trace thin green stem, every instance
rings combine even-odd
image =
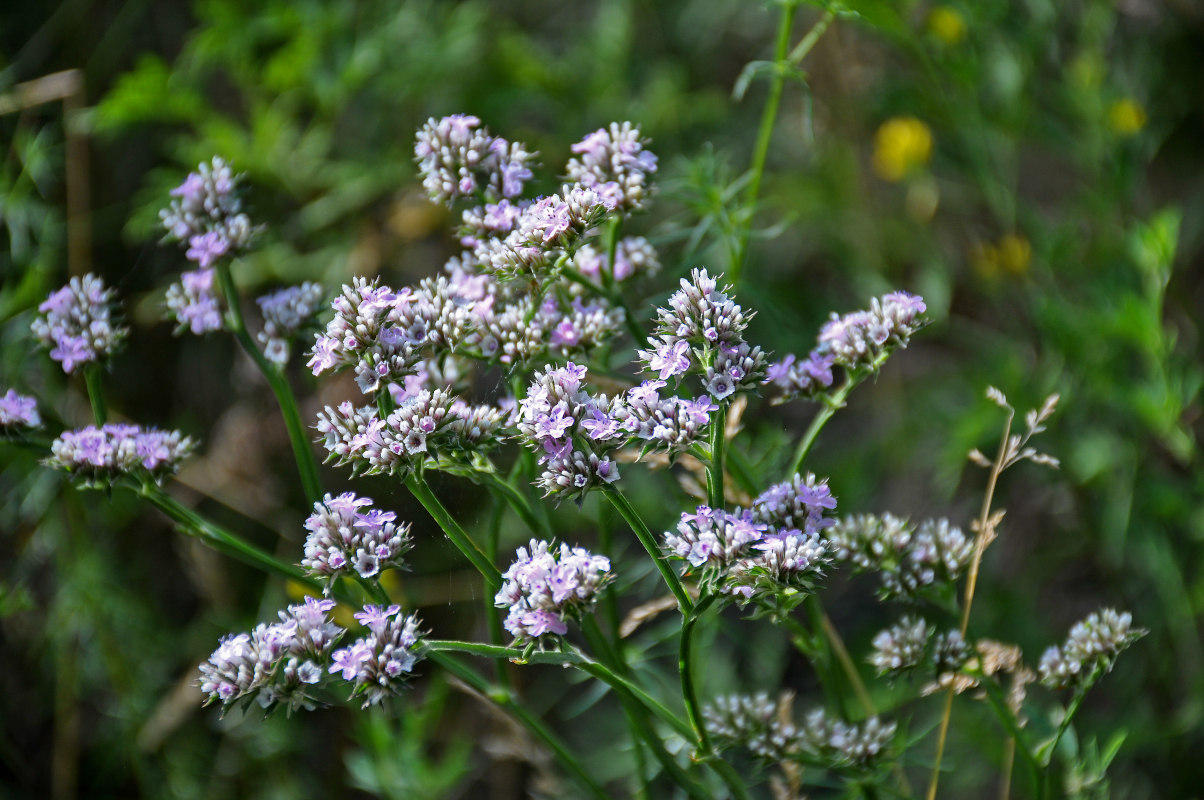
[[[506,479],[493,472],[479,471],[472,477],[480,482],[486,484],[489,489],[497,493],[515,512],[524,523],[533,531],[546,538],[551,538],[553,534],[548,520],[539,516],[527,497]]]
[[[491,563],[496,563],[499,549],[500,527],[504,511],[504,502],[496,490],[491,490],[492,506],[486,546],[486,555]],[[503,625],[495,607],[493,597],[486,593],[483,598],[484,608],[491,641],[495,644],[502,644],[504,637]],[[510,676],[504,661],[498,660],[495,662],[495,675],[500,686],[511,688]]]
[[[675,571],[665,558],[647,526],[621,491],[613,484],[603,484],[602,491],[631,527],[639,540],[653,560],[664,581],[678,602],[681,612],[686,616],[693,608],[693,603],[683,587]]]
[[[89,362],[84,369],[84,376],[90,404],[96,426],[100,427],[104,426],[107,420],[107,409],[104,398],[99,365]]]
[[[481,573],[485,580],[490,594],[496,593],[502,585],[501,573],[493,563],[478,547],[442,504],[430,489],[424,478],[413,472],[405,482],[411,492],[431,515],[449,539]]]
[[[317,464],[302,422],[294,394],[283,372],[267,360],[250,335],[242,315],[239,296],[231,274],[229,261],[219,260],[217,264],[217,274],[228,309],[227,322],[231,331],[267,381],[280,407],[302,484],[308,501],[312,504],[321,501],[323,494]]]
[[[201,540],[220,551],[250,565],[291,580],[297,581],[309,588],[319,592],[323,589],[318,582],[309,577],[298,567],[280,561],[268,553],[254,546],[183,505],[157,485],[150,483],[137,487],[128,486],[177,523],[184,532]]]
[[[706,478],[708,502],[713,509],[720,510],[725,507],[724,478],[724,452],[727,406],[722,402],[711,420],[709,436],[710,440],[710,462],[706,470]]]
[[[504,710],[547,746],[569,775],[591,796],[600,800],[606,800],[609,796],[601,786],[587,773],[581,763],[550,729],[528,712],[521,704],[517,703],[510,692],[495,685],[448,653],[436,648],[430,648],[428,643],[427,654],[431,661],[448,671]]]
[[[742,226],[732,258],[732,263],[728,278],[734,286],[738,283],[745,258],[753,221],[753,212],[758,196],[786,77],[785,65],[797,4],[793,2],[784,2],[781,6],[774,56],[775,69],[770,81],[769,93],[762,115],[749,171],[750,177],[745,194],[743,214],[741,218]]]
[[[821,396],[823,405],[812,421],[797,445],[791,463],[787,480],[800,472],[806,457],[822,429],[833,415],[844,406],[847,397],[862,379],[860,375],[851,372],[846,377],[842,385],[830,395]]]
[[[692,727],[701,757],[705,759],[715,755],[700,710],[693,678],[692,659],[692,642],[694,629],[698,621],[708,608],[716,601],[715,594],[705,594],[684,619],[679,638],[678,666],[683,700],[688,718]]]

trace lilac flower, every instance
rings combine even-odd
[[[658,376],[662,381],[669,377],[683,374],[689,369],[690,363],[689,353],[690,345],[686,339],[665,341],[653,351],[639,351],[640,357],[646,360],[651,371],[660,371]]]
[[[832,369],[835,363],[835,355],[814,349],[803,362],[798,362],[795,355],[789,354],[780,361],[769,366],[764,383],[773,385],[782,390],[783,394],[774,400],[775,403],[785,402],[796,397],[813,397],[831,386],[833,382]]]
[[[748,345],[743,338],[749,317],[728,295],[729,288],[721,290],[717,282],[704,270],[695,269],[689,280],[681,279],[679,291],[670,296],[667,306],[658,309],[656,335],[648,340],[651,348],[638,352],[647,369],[667,375],[684,373],[695,367],[702,373],[704,389],[717,400],[725,400],[738,391],[753,391],[765,373],[765,357],[760,347]]]
[[[514,562],[503,576],[504,584],[495,597],[495,606],[508,609],[505,626],[518,642],[529,642],[549,633],[561,635],[567,632],[567,619],[576,618],[592,607],[597,593],[612,577],[609,559],[563,543],[557,548],[545,541],[531,539],[528,548],[518,548]]]
[[[826,543],[815,533],[805,533],[792,529],[766,533],[762,540],[752,545],[751,551],[734,562],[729,571],[723,590],[745,600],[762,599],[789,607],[805,598],[804,592],[811,592],[831,559]],[[788,594],[783,589],[792,590]]]
[[[535,154],[526,151],[523,145],[492,136],[477,117],[466,115],[452,115],[438,120],[430,119],[416,135],[415,156],[424,185],[432,201],[450,206],[459,198],[475,196],[478,192],[495,201],[522,195],[524,182],[533,177],[528,165],[533,162]]]
[[[356,619],[366,626],[368,634],[350,646],[334,652],[329,670],[330,674],[340,674],[344,681],[355,681],[352,696],[364,695],[363,709],[376,704],[388,696],[400,694],[417,662],[421,657],[421,641],[423,634],[419,629],[419,619],[414,615],[402,615],[397,604],[385,608],[371,605],[355,615]]]
[[[820,332],[818,350],[833,357],[835,363],[849,369],[876,369],[883,358],[895,349],[906,347],[911,335],[928,323],[923,314],[926,308],[922,298],[903,292],[894,292],[872,300],[870,309],[839,316],[833,313],[830,320]]]
[[[708,563],[724,569],[748,550],[749,546],[761,540],[768,529],[767,525],[755,521],[750,512],[730,513],[703,505],[698,507],[693,514],[683,513],[676,529],[665,534],[665,548],[672,554],[687,561],[695,569]]]
[[[117,324],[113,317],[113,290],[105,288],[100,278],[90,273],[82,278],[73,277],[67,285],[52,293],[39,307],[39,316],[32,322],[31,329],[35,337],[49,349],[52,360],[60,362],[65,372],[70,374],[81,364],[96,362],[112,355],[128,334],[128,329]]]
[[[194,450],[194,441],[177,431],[161,431],[154,429],[144,429],[134,425],[110,424],[100,428],[90,426],[77,430],[63,432],[51,445],[51,455],[43,462],[48,466],[66,471],[86,486],[99,487],[106,486],[119,475],[132,475],[140,479],[149,478],[159,482],[164,477],[177,472],[180,462]]]
[[[328,407],[318,415],[317,430],[323,437],[329,460],[341,466],[351,466],[356,473],[406,475],[427,457],[466,462],[474,451],[480,453],[496,442],[497,431],[501,424],[501,411],[490,405],[473,406],[454,399],[445,389],[421,391],[405,400],[385,419],[381,420],[374,406],[358,408],[347,402],[336,408]]]
[[[641,138],[639,129],[628,122],[611,124],[588,135],[580,142],[572,146],[571,151],[580,158],[572,158],[565,169],[569,178],[587,187],[598,187],[613,183],[611,190],[618,208],[624,212],[642,208],[651,190],[651,175],[657,171],[657,157],[643,148],[647,141]]]
[[[710,420],[708,411],[716,409],[708,399],[690,401],[674,396],[661,398],[656,390],[664,385],[664,381],[649,381],[628,391],[626,396],[615,400],[611,409],[611,415],[628,434],[651,444],[659,445],[670,453],[683,452],[702,437]]]
[[[325,579],[327,594],[336,577],[353,571],[362,578],[371,579],[387,568],[406,568],[402,557],[412,546],[409,534],[409,524],[395,525],[396,514],[370,508],[373,500],[348,493],[334,497],[327,493],[323,501],[314,504],[314,512],[304,523],[308,533],[301,565],[313,575]]]
[[[257,339],[265,345],[265,356],[275,364],[286,364],[289,356],[289,340],[316,315],[324,296],[324,288],[318,283],[306,282],[297,286],[287,287],[271,294],[257,298],[256,302],[260,306],[264,319],[264,329],[257,334]]]
[[[335,604],[333,600],[318,600],[308,596],[303,603],[291,606],[279,613],[280,623],[259,624],[252,632],[226,636],[205,664],[200,665],[199,688],[207,695],[206,704],[219,701],[226,707],[242,697],[254,697],[263,708],[284,704],[290,712],[300,708],[312,709],[316,703],[310,688],[320,682],[330,651],[344,630],[328,620],[328,614]]]
[[[217,232],[211,231],[206,233],[193,236],[189,238],[189,246],[185,254],[188,259],[196,262],[203,269],[207,268],[227,253],[229,249],[229,242]]]
[[[818,480],[815,475],[808,473],[804,476],[796,474],[790,481],[772,486],[755,499],[752,506],[752,512],[756,518],[778,528],[798,529],[805,533],[817,533],[834,524],[835,520],[824,517],[824,513],[837,507],[836,499],[831,493],[826,479]]]
[[[41,426],[41,420],[37,408],[37,401],[33,398],[18,394],[14,389],[8,389],[4,396],[0,398],[0,434],[8,434],[15,433],[24,428],[37,428]]]
[[[617,244],[612,278],[616,282],[623,282],[637,275],[654,276],[661,268],[655,249],[644,237],[626,237]],[[609,270],[606,254],[591,244],[584,244],[575,253],[571,263],[578,272],[596,284],[603,285],[603,270]]]
[[[166,296],[166,308],[177,321],[177,334],[186,329],[197,335],[221,329],[222,320],[218,298],[213,291],[215,269],[207,268],[182,274],[180,283],[169,285]]]
[[[179,242],[188,248],[187,258],[196,262],[203,268],[209,267],[215,259],[230,253],[236,253],[246,249],[257,230],[242,209],[237,193],[242,176],[233,174],[228,164],[216,155],[210,162],[199,164],[197,172],[190,173],[181,185],[171,191],[172,200],[169,207],[158,212],[161,222],[166,231],[166,240]]]

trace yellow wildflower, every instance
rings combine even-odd
[[[938,39],[947,45],[956,45],[964,39],[966,32],[966,23],[960,12],[949,6],[936,6],[929,15],[927,21],[927,26],[930,32]]]
[[[1129,98],[1124,98],[1113,103],[1108,110],[1108,120],[1110,128],[1116,133],[1123,137],[1132,136],[1139,132],[1146,124],[1147,118],[1144,108],[1135,101]]]
[[[1031,262],[1032,249],[1029,241],[1023,235],[1015,234],[1007,234],[1000,239],[996,247],[998,264],[1006,271],[1016,275],[1024,274],[1028,269]]]
[[[892,182],[901,180],[915,169],[927,163],[930,158],[932,149],[932,135],[927,125],[915,117],[901,117],[891,119],[882,124],[876,133],[873,165],[876,173],[882,178]]]

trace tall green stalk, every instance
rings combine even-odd
[[[248,332],[241,312],[240,299],[230,271],[229,261],[219,260],[217,264],[217,274],[228,309],[227,324],[244,350],[252,359],[269,384],[279,404],[307,500],[312,504],[321,501],[323,494],[317,464],[301,418],[293,391],[281,369],[267,360]]]
[[[100,367],[94,363],[87,363],[84,368],[84,376],[90,404],[96,426],[100,427],[104,426],[107,420],[107,409],[104,399],[101,380]]]
[[[731,257],[731,267],[728,277],[733,285],[738,284],[746,256],[753,222],[753,218],[786,78],[788,68],[799,64],[812,49],[835,19],[836,10],[829,7],[793,50],[789,50],[790,35],[798,4],[797,0],[782,2],[773,61],[774,68],[770,83],[769,94],[762,115],[749,172],[749,180],[745,191],[742,227]]]
[[[651,532],[627,499],[617,487],[612,484],[603,484],[602,490],[609,500],[632,528],[640,542],[653,560],[664,581],[676,599],[683,615],[688,615],[693,608],[693,603],[683,587],[673,567],[667,562]]]
[[[450,540],[483,576],[490,594],[495,594],[501,587],[502,581],[501,573],[489,558],[472,540],[433,493],[423,477],[412,472],[406,479],[405,484],[433,518]]]

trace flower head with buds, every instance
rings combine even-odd
[[[974,550],[973,541],[946,520],[927,520],[918,526],[887,513],[881,516],[859,515],[843,518],[830,528],[827,534],[836,559],[851,563],[856,570],[878,572],[883,585],[883,594],[887,597],[915,597],[930,591],[948,591],[969,564]]]
[[[651,177],[657,170],[657,156],[644,148],[648,141],[641,138],[640,129],[629,122],[615,122],[586,136],[582,141],[572,145],[571,149],[575,156],[568,163],[566,170],[569,178],[587,187],[603,187],[613,200],[612,206],[624,211],[642,209],[651,189]]]
[[[361,694],[364,698],[363,707],[378,704],[386,697],[399,694],[405,687],[416,663],[421,659],[421,641],[423,634],[419,628],[420,622],[416,616],[400,614],[400,606],[392,605],[387,607],[368,605],[354,616],[367,630],[367,634],[350,646],[334,652],[329,670],[330,674],[340,674],[344,680],[354,682],[353,697]]]
[[[0,398],[0,435],[17,433],[24,429],[39,428],[42,423],[37,408],[37,403],[34,398],[22,395],[12,389],[8,389],[4,396]]]
[[[260,306],[264,320],[264,328],[257,335],[258,340],[265,345],[264,354],[268,360],[280,365],[287,363],[289,357],[290,341],[318,312],[325,294],[323,287],[318,283],[306,282],[296,286],[287,287],[268,295],[257,298],[256,302]]]
[[[114,291],[105,287],[99,276],[89,274],[81,278],[74,276],[67,285],[52,293],[38,306],[39,315],[30,326],[33,334],[50,352],[51,358],[61,364],[64,371],[70,375],[79,365],[97,362],[111,356],[128,335],[128,329],[118,324],[113,311]]]
[[[1111,669],[1117,656],[1146,633],[1143,629],[1133,627],[1131,614],[1106,608],[1092,614],[1072,627],[1066,641],[1060,646],[1052,646],[1046,650],[1041,659],[1038,670],[1042,683],[1054,688],[1085,687]]]
[[[563,543],[557,547],[545,541],[532,539],[527,547],[518,548],[515,561],[503,575],[504,584],[495,597],[495,606],[508,609],[505,628],[520,643],[530,643],[547,634],[564,635],[567,631],[567,621],[571,618],[578,618],[592,607],[598,593],[612,578],[609,559]]]
[[[43,462],[48,466],[64,470],[87,487],[106,487],[118,476],[130,475],[140,480],[149,479],[159,482],[166,476],[176,472],[181,461],[192,453],[195,446],[193,440],[177,431],[163,431],[125,424],[109,424],[100,428],[89,426],[78,430],[64,431],[51,445],[51,455]]]
[[[495,203],[503,198],[513,198],[522,195],[524,183],[532,177],[530,167],[536,154],[527,151],[523,145],[492,136],[476,116],[457,114],[437,120],[431,118],[417,134],[414,153],[424,185],[432,201],[450,206],[458,199],[483,196]]]
[[[180,282],[171,284],[166,292],[166,310],[177,321],[176,334],[182,333],[185,329],[196,335],[222,329],[221,306],[217,295],[214,291],[215,268],[203,268],[198,270],[182,273]]]
[[[200,163],[196,172],[190,173],[181,185],[171,191],[172,199],[169,206],[158,213],[166,233],[165,240],[179,242],[186,250],[186,257],[205,269],[221,258],[239,253],[248,247],[257,230],[243,211],[239,191],[242,175],[236,175],[222,158],[214,156],[209,163]]]
[[[336,497],[327,494],[323,500],[314,504],[314,512],[305,522],[308,533],[301,565],[313,574],[327,581],[327,594],[331,584],[338,576],[353,572],[361,578],[370,579],[377,577],[383,569],[406,567],[402,557],[412,546],[408,523],[397,525],[395,513],[371,508],[372,499],[346,492]]]
[[[269,624],[262,623],[250,632],[226,636],[205,664],[200,665],[199,687],[207,695],[206,704],[220,700],[224,708],[242,698],[255,698],[266,710],[283,703],[290,712],[300,708],[312,709],[317,703],[311,693],[313,687],[321,681],[330,650],[345,631],[327,618],[336,602],[307,597],[304,603],[290,606],[279,614],[280,622]]]

